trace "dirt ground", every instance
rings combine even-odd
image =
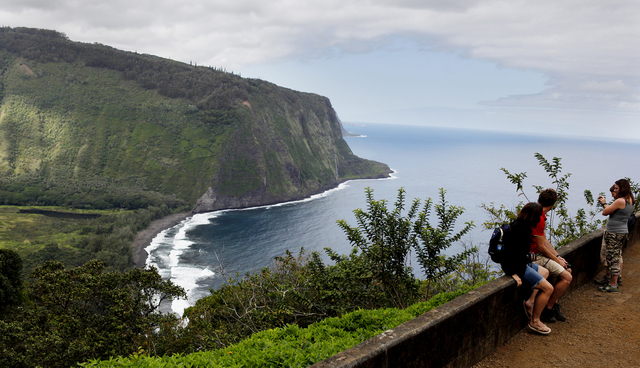
[[[618,294],[601,293],[593,282],[589,282],[560,299],[563,314],[567,317],[567,321],[547,324],[552,330],[550,334],[545,336],[537,334],[527,329],[523,330],[495,352],[473,367],[478,368],[531,367],[640,367],[640,279],[640,244],[637,243],[624,252],[623,283]]]

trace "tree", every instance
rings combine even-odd
[[[420,200],[414,200],[405,216],[405,190],[400,187],[394,209],[389,209],[386,200],[375,200],[372,189],[366,187],[367,209],[354,210],[358,226],[352,227],[343,220],[337,221],[354,247],[348,255],[341,255],[328,248],[324,248],[333,264],[325,264],[317,252],[307,253],[302,249],[297,257],[288,252],[283,257],[276,257],[273,266],[237,279],[227,277],[228,284],[197,301],[195,306],[184,310],[189,323],[183,336],[183,347],[174,351],[195,351],[220,347],[235,343],[258,331],[293,324],[305,326],[328,317],[339,316],[357,309],[373,309],[387,307],[405,307],[421,300],[420,283],[408,265],[411,249],[418,249],[427,275],[434,288],[453,288],[487,280],[493,276],[485,266],[468,261],[469,254],[477,255],[476,248],[466,249],[459,255],[448,257],[440,254],[469,231],[473,223],[466,224],[462,231],[453,235],[455,220],[464,212],[461,207],[449,206],[444,199],[445,191],[441,190],[441,203],[435,205],[435,212],[440,221],[437,226],[431,226],[429,222],[431,199],[427,199],[424,211],[419,213]],[[454,271],[456,275],[441,281]]]
[[[549,215],[547,227],[549,231],[549,241],[555,246],[563,245],[594,231],[603,225],[603,221],[595,217],[601,209],[601,205],[595,201],[594,196],[590,190],[584,190],[584,198],[590,207],[589,211],[579,208],[573,216],[566,206],[569,195],[569,184],[568,179],[572,174],[562,174],[561,158],[554,157],[550,163],[541,153],[535,153],[534,155],[542,167],[551,179],[558,196],[554,209]],[[497,208],[493,203],[481,205],[489,215],[491,219],[482,224],[487,230],[507,222],[513,221],[523,204],[521,201],[512,211],[503,205]],[[524,196],[527,201],[531,201],[525,193],[523,182],[527,176],[525,172],[514,174],[510,173],[506,168],[500,168],[511,182],[515,185],[518,196]],[[532,185],[538,194],[545,188],[538,185]],[[538,198],[533,198],[534,202]]]
[[[3,317],[7,310],[7,309],[13,306],[16,306],[22,303],[24,298],[24,292],[22,276],[22,261],[20,257],[15,251],[7,249],[0,249],[0,312]]]
[[[287,250],[285,256],[275,257],[273,265],[237,279],[225,275],[228,284],[217,290],[211,290],[211,295],[198,300],[194,306],[186,309],[184,315],[189,321],[184,336],[184,346],[179,350],[196,351],[223,347],[238,342],[256,332],[278,327],[284,327],[288,324],[296,324],[303,327],[329,316],[326,311],[326,306],[319,297],[317,285],[310,281],[312,270],[309,266],[310,258],[319,256],[315,253],[309,255],[302,249],[297,257]]]
[[[338,225],[342,228],[351,244],[359,249],[375,281],[384,291],[395,307],[403,308],[407,307],[407,301],[414,299],[417,291],[417,284],[411,268],[407,265],[410,249],[416,244],[418,235],[413,226],[413,220],[416,216],[420,200],[414,200],[406,216],[401,215],[405,205],[405,190],[400,187],[394,209],[389,211],[386,200],[375,200],[373,196],[373,190],[367,186],[365,190],[368,211],[357,209],[353,211],[359,226],[355,227],[349,226],[345,220],[339,220]]]
[[[469,249],[451,257],[445,256],[442,252],[461,239],[474,226],[472,222],[466,223],[464,228],[454,235],[453,232],[456,220],[465,210],[461,207],[448,205],[445,199],[445,190],[440,188],[440,203],[435,205],[435,213],[439,221],[437,226],[432,226],[429,221],[432,205],[431,198],[426,199],[422,211],[418,212],[420,200],[415,198],[405,217],[401,214],[405,206],[405,190],[400,187],[394,210],[388,211],[385,200],[378,201],[373,198],[373,189],[366,188],[368,212],[358,209],[354,211],[358,226],[352,228],[343,219],[337,223],[345,231],[350,242],[362,251],[363,258],[368,260],[370,269],[374,277],[397,307],[403,308],[415,298],[415,280],[411,268],[407,266],[408,256],[411,249],[415,250],[427,282],[426,298],[428,298],[431,284],[441,279],[458,268],[476,249]]]
[[[414,232],[418,234],[421,242],[412,244],[426,278],[426,299],[428,299],[432,283],[439,281],[459,268],[467,258],[478,250],[474,247],[449,257],[441,253],[457,242],[474,227],[473,222],[466,222],[464,227],[458,232],[453,234],[455,223],[458,217],[464,212],[464,208],[459,206],[449,206],[445,199],[445,190],[440,188],[440,203],[434,205],[438,221],[438,226],[432,226],[429,221],[431,210],[431,198],[427,199],[423,209],[414,225]]]
[[[171,314],[162,314],[158,309],[162,301],[186,296],[184,290],[168,281],[163,281],[155,269],[136,269],[125,273],[113,272],[103,273],[105,265],[100,261],[94,260],[80,267],[68,270],[59,262],[48,261],[34,270],[30,276],[36,280],[29,286],[30,305],[26,306],[13,320],[0,324],[0,339],[2,350],[0,366],[30,366],[67,367],[89,359],[131,354],[141,348],[152,352],[160,337],[157,331],[166,324],[177,324],[177,318]]]

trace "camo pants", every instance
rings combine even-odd
[[[622,248],[626,241],[628,234],[624,233],[611,233],[605,231],[603,238],[603,241],[601,249],[601,258],[604,264],[608,267],[610,275],[615,276],[620,275],[620,267],[622,256]]]

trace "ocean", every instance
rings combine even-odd
[[[533,155],[540,152],[551,164],[554,157],[561,158],[562,173],[571,173],[568,207],[573,214],[579,208],[589,208],[583,197],[584,189],[609,194],[608,189],[619,178],[628,177],[636,182],[640,181],[640,167],[630,161],[640,150],[640,141],[621,141],[497,132],[386,124],[345,125],[347,130],[362,136],[345,138],[356,156],[386,163],[395,171],[389,179],[348,181],[336,188],[301,201],[241,210],[228,210],[194,215],[178,225],[159,234],[146,249],[149,254],[146,264],[156,266],[164,279],[169,279],[188,290],[188,299],[174,301],[170,309],[181,315],[183,310],[225,283],[225,278],[256,271],[273,263],[273,258],[284,254],[288,250],[297,255],[300,249],[322,252],[326,246],[344,255],[350,251],[350,245],[336,221],[342,219],[355,226],[354,209],[366,207],[365,188],[370,187],[376,199],[387,199],[391,208],[395,202],[399,188],[405,188],[408,205],[415,198],[439,201],[439,188],[446,189],[446,203],[466,208],[457,223],[458,229],[471,220],[476,226],[461,242],[467,245],[480,247],[485,254],[490,231],[482,229],[482,223],[489,218],[480,205],[492,203],[513,208],[519,201],[528,202],[527,198],[519,195],[500,168],[505,168],[512,173],[526,172],[525,193],[530,201],[538,199],[533,186],[556,187]],[[451,248],[446,253],[455,253],[463,247],[462,243]],[[418,264],[413,261],[414,270],[419,270]],[[431,222],[438,223],[434,215]]]

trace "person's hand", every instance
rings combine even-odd
[[[566,269],[567,267],[567,261],[563,258],[559,256],[557,256],[557,257],[559,261],[558,263],[564,268]]]
[[[522,285],[522,281],[520,277],[516,274],[513,274],[512,277],[517,283],[517,285],[518,287]]]

